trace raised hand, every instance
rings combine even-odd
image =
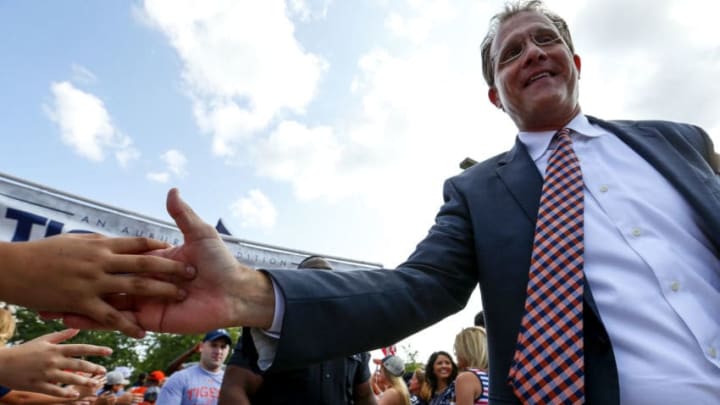
[[[75,329],[69,329],[48,334],[19,345],[4,348],[0,348],[0,384],[16,390],[29,391],[66,398],[76,398],[88,390],[77,390],[72,387],[62,387],[57,384],[66,384],[78,387],[88,387],[94,390],[99,389],[98,383],[103,381],[97,377],[88,376],[105,374],[106,370],[101,366],[76,358],[82,356],[106,356],[111,354],[112,350],[107,347],[84,344],[58,344],[75,336],[79,331]]]
[[[114,295],[105,299],[114,307],[121,310],[131,320],[147,330],[177,333],[198,333],[217,328],[235,326],[254,326],[267,328],[271,325],[274,308],[274,295],[271,282],[267,276],[241,264],[234,258],[214,228],[201,220],[193,210],[180,198],[177,190],[173,189],[168,193],[167,209],[184,236],[184,245],[154,252],[154,255],[182,262],[195,268],[198,272],[194,280],[177,284],[187,293],[183,301],[126,295]],[[67,325],[84,328],[97,328],[102,326],[85,318],[65,315],[64,320]]]
[[[40,311],[77,314],[89,318],[106,329],[117,329],[131,336],[141,337],[144,331],[102,299],[108,295],[117,294],[159,297],[172,300],[184,298],[184,293],[172,280],[186,280],[194,276],[194,270],[181,263],[160,257],[143,255],[147,252],[168,247],[166,243],[146,238],[110,238],[95,234],[64,234],[36,241],[19,243],[0,243],[0,255],[3,259],[3,281],[0,285],[0,299]]]

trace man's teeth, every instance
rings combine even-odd
[[[531,83],[543,77],[548,77],[550,76],[549,73],[545,72],[531,77],[529,82]]]

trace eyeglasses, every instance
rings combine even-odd
[[[526,49],[526,39],[518,37],[509,42],[505,43],[497,54],[491,58],[493,62],[497,60],[499,66],[507,65],[520,57]],[[533,32],[529,36],[530,40],[538,47],[547,47],[552,45],[565,43],[562,38],[557,32],[546,28],[543,28]]]

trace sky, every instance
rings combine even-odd
[[[489,103],[482,73],[479,47],[491,16],[502,9],[503,0],[381,0],[347,1],[323,0],[134,0],[40,2],[0,0],[0,140],[0,172],[132,211],[168,220],[164,207],[166,191],[175,186],[204,219],[212,223],[222,218],[234,236],[263,243],[383,264],[390,269],[403,261],[427,232],[442,201],[443,180],[460,172],[458,163],[467,156],[480,161],[511,148],[517,131],[508,117]],[[717,26],[720,3],[702,0],[547,0],[545,4],[568,20],[577,52],[582,59],[580,102],[584,113],[607,119],[663,119],[689,122],[702,126],[720,144],[720,44]],[[452,351],[453,336],[472,321],[481,304],[476,291],[465,310],[399,343],[418,351],[422,361],[434,350]]]

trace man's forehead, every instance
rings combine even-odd
[[[518,36],[521,36],[528,32],[536,31],[539,29],[547,28],[557,32],[555,25],[545,16],[539,12],[531,11],[525,11],[517,14],[502,22],[498,28],[498,31],[492,45],[492,50],[497,50],[504,43]]]

